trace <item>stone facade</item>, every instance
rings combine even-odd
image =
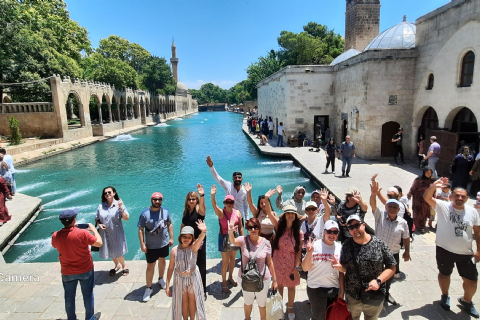
[[[345,23],[345,49],[348,50],[352,48],[361,51],[363,51],[368,44],[379,34],[380,14],[380,0],[347,0],[346,4]]]
[[[477,87],[480,83],[480,63],[475,63],[472,86],[464,87],[460,85],[463,58],[470,51],[477,55],[480,51],[480,0],[455,0],[416,20],[415,48],[391,48],[370,49],[332,66],[289,66],[258,83],[259,113],[283,120],[288,134],[304,131],[311,136],[313,132],[312,122],[315,112],[311,112],[311,107],[322,107],[318,114],[328,115],[330,126],[338,144],[348,133],[357,146],[357,155],[367,158],[376,158],[391,156],[391,132],[400,126],[404,128],[404,154],[415,157],[417,150],[416,143],[427,108],[433,108],[438,116],[438,127],[454,131],[453,124],[455,118],[466,106],[477,118],[480,114],[480,91]],[[352,31],[363,33],[362,28],[353,31],[355,24],[366,22],[367,13],[358,15],[360,8],[379,7],[379,1],[361,1],[347,0],[346,31],[346,48],[351,42],[360,43],[357,32],[352,36]],[[433,88],[427,88],[428,78],[434,74]],[[308,68],[315,72],[306,72]],[[321,69],[324,74],[317,74]]]

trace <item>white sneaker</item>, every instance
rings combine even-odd
[[[400,273],[395,273],[393,277],[396,279],[400,279],[401,276]]]
[[[148,302],[150,299],[150,297],[153,291],[152,289],[147,287],[145,290],[145,292],[143,296],[143,302]]]
[[[165,289],[166,285],[166,283],[164,279],[162,278],[160,278],[157,283],[160,285],[161,289]]]

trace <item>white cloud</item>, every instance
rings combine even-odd
[[[224,80],[222,81],[209,81],[201,80],[202,79],[195,81],[181,81],[188,87],[186,88],[196,89],[200,89],[201,86],[206,83],[212,83],[219,86],[224,89],[228,89],[235,85],[235,84],[239,82],[239,81]]]

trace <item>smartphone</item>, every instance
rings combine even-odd
[[[88,229],[89,227],[89,225],[87,224],[77,224],[77,227],[80,229]]]
[[[294,281],[294,277],[295,279],[293,272],[291,275],[290,273],[289,279],[290,277],[291,281]]]

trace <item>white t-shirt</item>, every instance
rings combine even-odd
[[[316,237],[316,239],[321,240],[323,237],[324,228],[325,224],[323,216],[317,218],[318,220],[316,225],[313,231],[313,235],[314,233]]]
[[[278,129],[278,135],[282,135],[283,137],[283,126],[279,126]]]
[[[473,255],[472,243],[473,239],[473,226],[480,226],[480,217],[477,211],[473,208],[467,205],[465,205],[463,210],[458,210],[454,208],[450,202],[440,200],[436,200],[436,206],[435,210],[437,214],[437,218],[436,245],[446,250],[456,254],[467,255]]]
[[[340,288],[339,281],[339,271],[332,267],[332,263],[326,259],[332,259],[334,255],[340,262],[341,244],[337,242],[330,246],[324,243],[323,240],[317,240],[314,244],[314,251],[312,255],[312,259],[313,267],[308,271],[307,286],[311,288],[318,288],[320,287],[329,288],[333,287]]]
[[[274,126],[274,125],[272,121],[269,121],[268,124],[268,128],[269,130],[273,130]]]

